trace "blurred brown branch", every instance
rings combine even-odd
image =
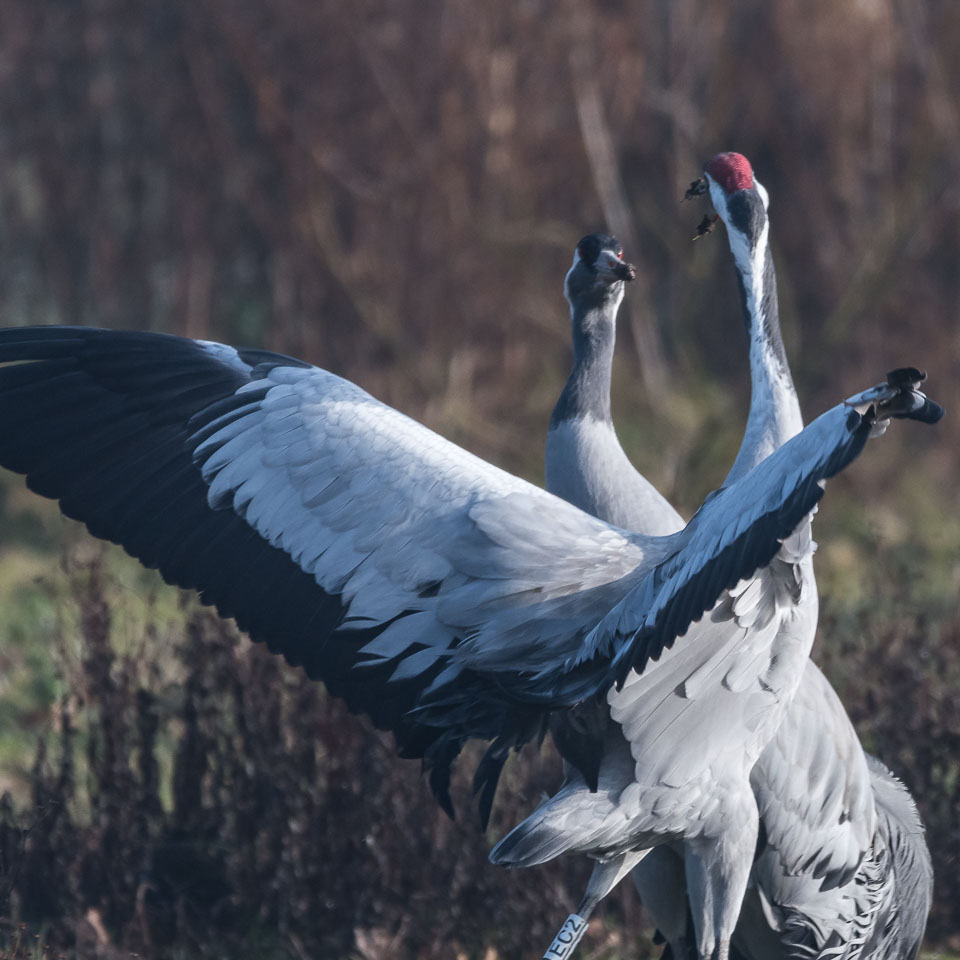
[[[641,265],[643,261],[638,232],[620,173],[617,152],[611,130],[605,116],[597,80],[596,62],[592,52],[592,9],[576,0],[572,0],[565,6],[571,27],[572,47],[570,55],[571,76],[582,141],[589,161],[595,187],[609,227]],[[666,407],[668,374],[659,335],[652,314],[645,308],[650,294],[642,265],[630,299],[623,310],[630,318],[647,398],[653,407]]]

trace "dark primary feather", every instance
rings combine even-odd
[[[193,341],[165,335],[99,331],[90,328],[0,330],[0,363],[31,360],[0,367],[0,463],[26,476],[30,489],[58,500],[65,515],[84,522],[94,536],[119,544],[148,567],[157,568],[170,584],[199,590],[201,599],[294,665],[302,665],[312,679],[321,679],[356,712],[367,713],[378,727],[395,731],[402,756],[425,757],[438,798],[450,813],[449,768],[463,742],[440,729],[415,723],[409,716],[423,681],[387,682],[393,666],[374,666],[357,673],[358,650],[382,629],[340,631],[336,644],[328,641],[346,612],[339,599],[324,592],[284,551],[269,544],[231,509],[210,510],[206,487],[191,452],[207,424],[239,404],[233,392],[278,364],[304,366],[300,361],[261,351],[240,351],[241,359],[254,365],[247,374],[217,361]]]
[[[725,498],[743,498],[742,509],[754,508],[747,498],[759,494],[768,498],[757,505],[763,509],[743,532],[717,550],[717,544],[705,544],[703,564],[690,561],[691,539],[697,537],[700,510],[677,540],[678,550],[655,568],[619,606],[642,612],[640,618],[627,616],[627,629],[619,626],[601,634],[595,644],[588,635],[584,645],[590,653],[572,665],[565,662],[532,677],[503,675],[499,686],[512,699],[548,707],[566,707],[584,701],[615,684],[620,686],[633,668],[641,672],[711,607],[722,593],[770,562],[784,541],[815,507],[823,495],[823,484],[858,457],[877,424],[891,418],[915,419],[927,423],[937,423],[944,411],[916,389],[920,380],[906,376],[865,391],[825,414],[748,475],[706,499],[714,508]],[[817,451],[819,458],[803,463],[794,488],[784,496],[768,490],[753,491],[750,484],[773,463],[783,463],[798,443],[805,443],[805,434],[816,436],[817,425],[839,415],[844,416],[844,428],[823,439],[833,447]],[[603,622],[593,632],[602,631]]]

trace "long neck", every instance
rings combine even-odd
[[[571,306],[571,318],[573,334],[574,358],[573,368],[551,416],[551,428],[564,420],[583,418],[609,421],[611,417],[610,399],[611,375],[616,329],[616,316],[620,298],[612,297],[601,302],[586,305],[575,301]]]
[[[751,400],[746,429],[739,453],[726,481],[735,481],[802,429],[803,422],[780,331],[775,269],[768,241],[769,223],[765,219],[757,242],[752,246],[745,233],[735,229],[727,230],[738,276],[743,311],[749,338],[749,354],[751,378]]]

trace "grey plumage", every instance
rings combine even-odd
[[[762,847],[735,942],[753,958],[773,957],[785,949],[837,947],[856,949],[868,932],[881,924],[875,913],[880,896],[892,903],[896,894],[877,880],[878,867],[868,855],[876,824],[870,776],[857,737],[828,684],[813,664],[808,663],[794,704],[788,708],[778,736],[762,755],[751,777],[763,820]],[[719,190],[737,262],[737,275],[748,331],[754,389],[744,441],[727,481],[738,479],[800,429],[802,423],[778,325],[775,274],[767,238],[766,191],[751,184],[749,189]],[[627,461],[610,422],[583,410],[574,425],[560,431],[555,413],[547,440],[548,487],[581,507],[630,529],[645,530],[653,516],[664,533],[679,527],[681,519]],[[684,955],[687,929],[682,848],[676,845],[643,862],[633,873],[660,926],[674,941],[674,956]],[[629,770],[622,764],[606,772],[617,783],[591,804],[575,774],[555,800],[555,819],[563,823],[563,812],[578,807],[584,819],[615,818],[608,797],[629,789]],[[522,824],[494,855],[517,862],[521,836],[532,847],[537,831],[547,830],[546,811],[540,810],[538,821]],[[597,375],[597,385],[609,390],[609,367],[596,375],[597,363],[587,366],[577,350],[571,379]],[[597,353],[610,364],[616,309],[607,310],[607,351]],[[799,758],[791,754],[798,747],[814,747],[814,754]],[[578,310],[571,304],[575,343],[578,336]],[[785,904],[790,923],[772,915]],[[779,900],[777,906],[758,902],[769,895]],[[575,413],[564,404],[565,422]],[[719,186],[711,177],[711,193]]]
[[[868,756],[877,809],[878,835],[886,847],[892,868],[892,885],[882,909],[882,915],[874,925],[863,955],[874,960],[913,960],[919,952],[932,902],[934,876],[923,825],[914,801],[904,784],[878,759]]]
[[[623,282],[609,283],[596,276],[589,259],[581,256],[579,244],[563,287],[570,306],[574,364],[552,414],[549,427],[545,466],[546,486],[551,492],[618,527],[641,529],[653,535],[667,535],[683,529],[684,520],[654,486],[634,468],[618,442],[611,417],[610,396],[611,373],[616,337],[616,317],[624,292]],[[598,235],[588,238],[592,249],[605,243],[610,254],[619,258],[623,253],[615,238]]]
[[[918,948],[930,903],[929,856],[915,807],[905,788],[875,759],[865,755],[848,717],[823,675],[809,662],[798,694],[773,742],[755,767],[752,779],[766,831],[754,870],[756,880],[733,942],[752,960],[782,957],[912,958]],[[758,454],[787,440],[803,423],[792,416],[790,403],[793,386],[779,328],[775,274],[770,247],[766,190],[753,177],[748,161],[739,154],[721,154],[709,164],[706,176],[714,206],[726,225],[750,339],[753,391],[746,435],[731,478],[751,468]],[[901,861],[900,872],[912,871],[911,880],[898,882],[887,836],[909,836],[911,856]],[[892,928],[885,918],[890,914],[911,917],[902,927]],[[751,910],[750,900],[764,899],[763,911]],[[914,898],[913,889],[926,890],[926,900]],[[754,456],[745,448],[750,437]]]

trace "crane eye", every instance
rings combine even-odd
[[[618,259],[622,260],[623,258],[623,251],[621,250],[617,252]]]

